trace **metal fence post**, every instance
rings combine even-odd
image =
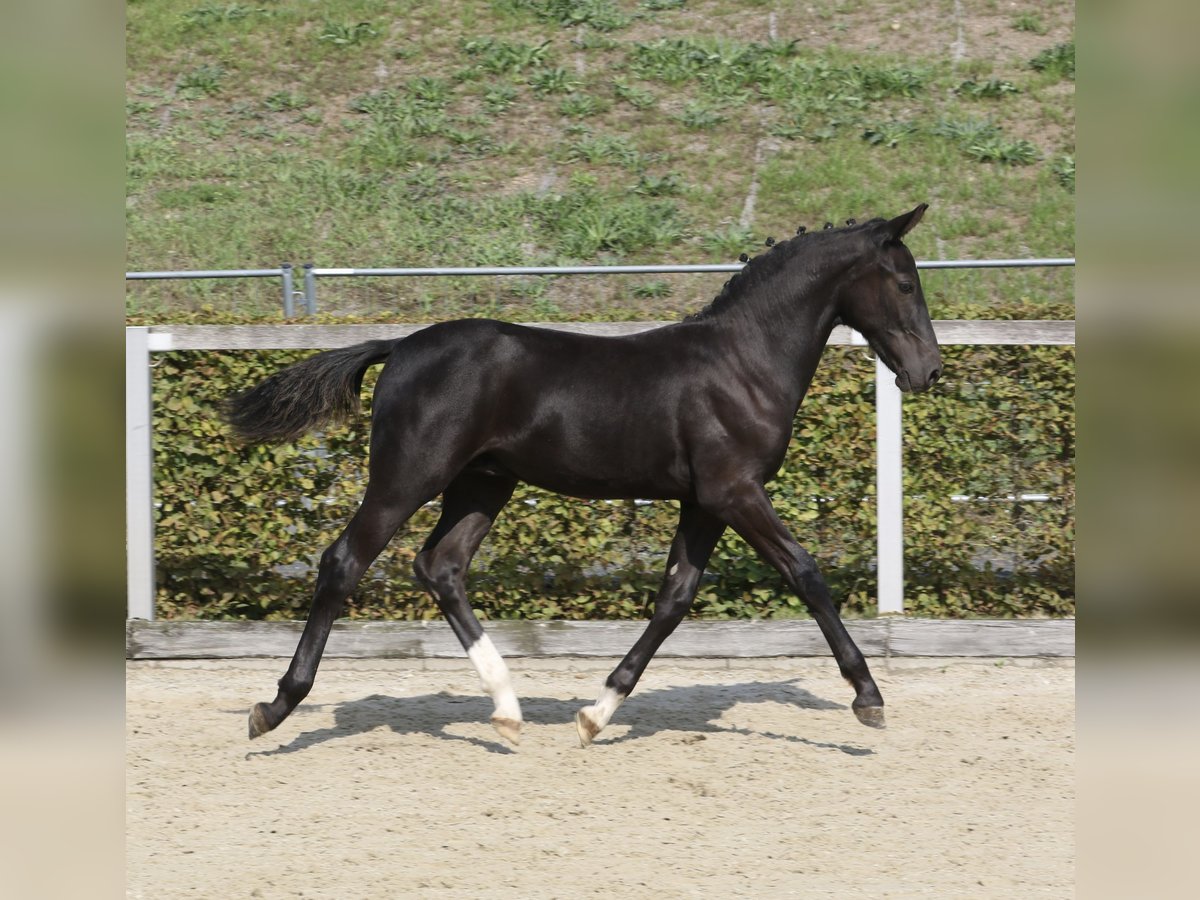
[[[292,317],[294,313],[293,276],[292,265],[289,263],[283,263],[281,267],[281,271],[283,283],[283,309],[285,317]]]
[[[902,393],[894,382],[894,376],[882,361],[876,356],[875,375],[877,432],[877,556],[878,610],[879,614],[902,614],[904,610],[903,551]]]
[[[304,273],[304,292],[306,311],[307,315],[312,315],[316,313],[316,278],[314,272],[314,264],[310,262],[303,265]]]
[[[149,327],[127,327],[126,333],[126,486],[128,618],[154,619],[154,604],[155,592],[153,524],[152,413]]]

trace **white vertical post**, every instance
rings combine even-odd
[[[902,453],[902,394],[894,382],[895,376],[877,356],[875,363],[877,435],[877,551],[878,613],[883,614],[902,614],[904,610],[903,595],[903,512]]]
[[[152,419],[149,341],[149,329],[145,327],[126,327],[126,460],[127,582],[128,617],[152,620],[154,616],[155,583],[154,578],[153,512],[151,423]]]

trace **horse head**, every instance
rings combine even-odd
[[[928,206],[922,203],[911,211],[890,220],[877,219],[862,228],[861,235],[868,242],[867,255],[870,264],[857,269],[858,275],[839,293],[837,314],[840,320],[860,332],[873,350],[896,376],[896,384],[903,391],[924,391],[931,387],[942,374],[942,362],[914,258],[901,239],[921,220]]]

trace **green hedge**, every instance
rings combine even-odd
[[[910,612],[934,616],[1036,616],[1074,614],[1074,348],[947,347],[943,349],[946,376],[931,393],[904,399],[906,598]],[[190,352],[155,354],[154,431],[158,611],[165,618],[300,618],[307,612],[316,561],[352,513],[363,488],[369,421],[283,447],[240,447],[231,442],[215,411],[222,397],[307,354],[290,352]],[[675,503],[581,502],[521,486],[484,544],[472,569],[471,592],[477,611],[489,618],[642,618],[653,603],[674,525]],[[860,349],[830,348],[801,412],[784,469],[770,488],[781,517],[816,556],[846,613],[874,613],[875,522],[873,364]],[[706,618],[803,616],[802,605],[740,539],[728,532],[717,547],[692,613]],[[374,565],[347,608],[351,617],[421,619],[438,615],[431,599],[412,581],[411,560],[437,518],[436,503],[418,512]],[[363,388],[368,410],[372,372]],[[1009,500],[1032,494],[1051,499]]]

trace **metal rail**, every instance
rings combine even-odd
[[[281,278],[284,316],[294,316],[296,300],[302,300],[307,314],[315,314],[317,304],[317,279],[321,277],[431,277],[478,276],[536,276],[737,273],[745,263],[707,264],[600,265],[557,266],[493,266],[460,267],[448,266],[371,268],[318,267],[311,263],[302,265],[304,287],[302,292],[294,289],[294,267],[288,262],[275,269],[179,270],[126,272],[127,281],[250,278]],[[1075,266],[1075,258],[931,260],[917,261],[917,268],[931,270],[1055,267]]]

